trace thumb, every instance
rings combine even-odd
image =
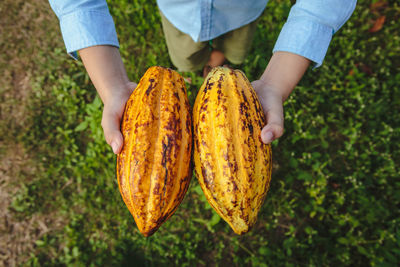
[[[117,154],[121,151],[123,143],[123,137],[120,131],[120,122],[121,118],[118,114],[108,110],[108,109],[104,108],[102,117],[102,121],[101,123],[106,141],[112,148],[114,154]]]
[[[261,140],[266,144],[270,143],[274,140],[282,136],[284,131],[284,123],[283,106],[282,101],[280,96],[275,94],[271,92],[267,94],[269,95],[263,99],[262,99],[264,111],[266,116],[267,124],[263,128],[261,132]]]

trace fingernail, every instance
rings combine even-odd
[[[274,135],[273,134],[271,131],[268,131],[265,135],[264,133],[264,137],[263,139],[264,143],[266,143],[267,144],[272,142],[273,140]]]
[[[117,154],[118,149],[118,145],[116,141],[112,141],[111,146],[114,153],[115,154]]]

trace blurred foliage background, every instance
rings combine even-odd
[[[214,266],[398,266],[400,253],[400,5],[396,0],[360,0],[352,17],[334,37],[323,65],[317,69],[310,69],[285,104],[285,135],[273,144],[273,175],[270,190],[254,230],[243,236],[237,236],[213,211],[206,201],[195,177],[183,202],[175,214],[150,238],[141,237],[119,194],[115,172],[116,158],[105,142],[100,124],[102,104],[80,61],[74,61],[66,54],[56,18],[46,1],[3,0],[0,4],[0,176],[0,266]],[[131,80],[138,81],[148,67],[155,65],[173,67],[169,59],[155,1],[133,0],[108,1],[117,28],[122,56]],[[245,63],[239,66],[251,80],[258,78],[266,66],[276,39],[291,7],[291,0],[271,0],[259,23],[253,46]],[[195,73],[182,73],[193,82],[187,84],[192,102],[203,80]]]

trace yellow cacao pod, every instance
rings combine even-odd
[[[190,165],[192,144],[192,125],[189,102],[185,85],[183,78],[175,71],[160,67],[151,67],[146,72],[127,102],[123,116],[121,130],[124,140],[123,148],[117,158],[117,176],[120,192],[125,203],[133,217],[141,233],[145,236],[150,236],[173,214],[183,199],[188,187],[192,174]]]
[[[215,210],[231,227],[235,233],[240,234],[247,233],[257,220],[257,215],[263,203],[268,190],[271,176],[271,150],[270,145],[263,144],[260,137],[261,130],[265,124],[265,116],[258,98],[246,76],[240,71],[222,67],[217,67],[210,72],[197,95],[193,111],[194,137],[194,159],[196,175],[207,200]]]

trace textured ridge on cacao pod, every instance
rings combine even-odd
[[[257,215],[263,203],[268,190],[271,176],[271,150],[270,145],[263,144],[260,137],[261,130],[265,124],[265,116],[257,96],[246,76],[240,71],[222,67],[217,67],[210,72],[197,95],[193,111],[194,137],[194,158],[196,175],[208,202],[215,210],[231,227],[235,233],[240,234],[246,233],[257,220]]]
[[[184,80],[178,73],[170,69],[159,67],[151,67],[147,71],[130,97],[126,105],[122,120],[121,129],[124,139],[124,144],[122,150],[117,158],[117,175],[120,192],[125,203],[132,215],[141,233],[145,236],[150,236],[173,214],[183,199],[188,187],[192,174],[190,166],[192,141],[190,105],[187,96]]]

